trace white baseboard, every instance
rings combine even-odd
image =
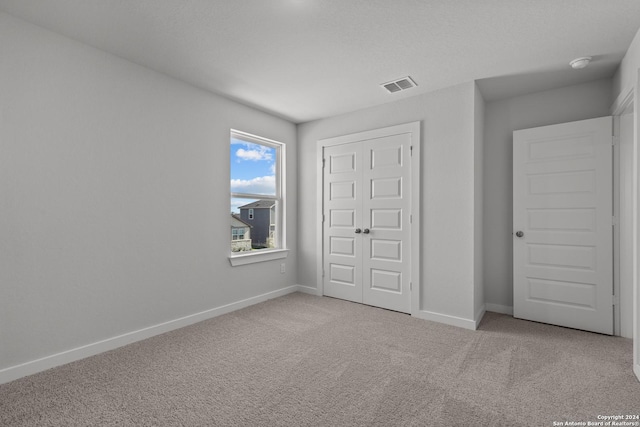
[[[511,306],[505,306],[503,305],[486,303],[485,305],[486,311],[494,312],[503,314],[512,315],[513,315],[513,307]]]
[[[111,350],[138,341],[209,319],[271,299],[286,295],[300,290],[298,284],[222,306],[138,330],[55,354],[0,370],[0,384],[2,384],[55,367]]]
[[[472,330],[477,330],[477,324],[476,320],[467,319],[423,310],[421,310],[416,313],[412,313],[412,316],[425,320],[427,320],[445,324],[462,328]]]
[[[301,285],[297,285],[298,289],[296,289],[300,292],[317,296],[322,296],[322,294],[320,290],[314,287],[305,286]]]
[[[412,316],[420,319],[432,321],[445,324],[472,330],[476,330],[481,320],[485,313],[484,307],[477,315],[475,320],[472,320],[433,312],[421,310],[417,313],[412,313]],[[309,294],[318,296],[322,296],[322,293],[318,288],[306,286],[298,285],[298,291]]]
[[[638,380],[639,382],[640,380],[640,364],[634,364],[633,370]]]

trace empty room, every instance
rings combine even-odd
[[[635,0],[0,0],[0,426],[640,426],[640,2]]]

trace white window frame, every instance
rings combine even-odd
[[[275,188],[276,195],[269,195],[245,193],[230,192],[229,202],[233,198],[237,198],[251,200],[272,200],[276,202],[276,247],[247,252],[241,252],[237,253],[231,252],[231,247],[229,247],[229,260],[232,266],[237,266],[278,259],[286,258],[288,254],[288,250],[286,247],[286,220],[285,216],[286,210],[286,200],[284,188],[285,178],[286,150],[286,145],[280,142],[237,130],[231,128],[229,143],[234,137],[245,141],[274,148],[276,153],[275,168],[276,183]]]

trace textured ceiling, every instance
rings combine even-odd
[[[612,76],[640,25],[640,0],[257,0],[0,0],[0,10],[200,87],[259,108],[298,123],[384,103],[477,79],[484,95],[489,100]],[[417,87],[391,95],[378,85],[408,75],[418,83]],[[585,70],[572,71],[567,64],[573,57],[594,56],[593,64]]]

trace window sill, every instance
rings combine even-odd
[[[238,266],[268,261],[285,258],[288,256],[289,250],[287,249],[275,249],[273,250],[267,250],[253,253],[249,253],[238,255],[230,255],[229,258],[230,263],[233,267]]]

